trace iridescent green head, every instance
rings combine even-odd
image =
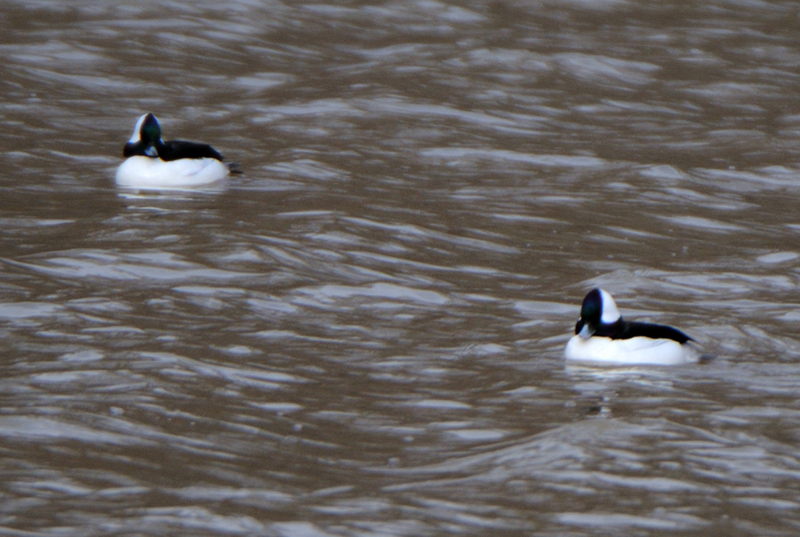
[[[131,138],[124,146],[123,154],[125,157],[138,156],[158,157],[157,145],[161,144],[161,129],[157,119],[151,112],[140,117],[137,122]]]

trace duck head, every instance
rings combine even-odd
[[[123,153],[124,157],[139,156],[158,157],[157,145],[164,143],[161,140],[161,129],[157,119],[151,112],[140,117],[137,122],[131,138],[124,146]]]
[[[580,317],[575,328],[575,334],[585,339],[589,338],[597,332],[602,328],[609,328],[621,321],[621,316],[613,298],[609,293],[602,289],[594,289],[585,296],[582,304]],[[608,331],[607,329],[600,330],[603,334]]]

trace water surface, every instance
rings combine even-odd
[[[125,6],[89,1],[72,3],[7,1],[0,17],[3,56],[0,275],[0,532],[9,535],[256,535],[279,536],[390,535],[795,535],[799,524],[800,436],[798,310],[798,61],[797,10],[792,2],[651,3],[618,1],[309,3],[249,2],[144,2]],[[562,354],[585,292],[596,285],[611,291],[627,318],[674,324],[698,340],[714,359],[698,366],[671,368],[591,368],[565,365]],[[214,192],[143,193],[119,190],[112,178],[137,117],[150,110],[160,118],[165,137],[208,141],[247,172]]]

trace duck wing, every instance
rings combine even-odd
[[[688,341],[693,341],[693,339],[679,330],[669,326],[657,324],[638,322],[626,322],[620,339],[627,339],[639,336],[655,339],[670,339],[682,344]]]
[[[221,161],[223,160],[223,156],[211,146],[207,144],[178,140],[172,140],[157,145],[158,156],[165,161],[172,161],[187,158],[191,159],[208,158],[212,158]]]

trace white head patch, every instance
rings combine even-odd
[[[148,114],[143,114],[138,120],[135,127],[131,139],[128,141],[134,143],[141,141],[140,134],[140,130],[147,115]]]
[[[601,322],[604,324],[612,324],[619,320],[621,316],[613,298],[609,293],[602,289],[599,290],[602,301],[602,307]]]

